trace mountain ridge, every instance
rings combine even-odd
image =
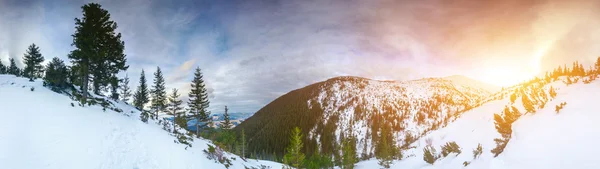
[[[306,136],[305,140],[306,150],[309,155],[317,146],[320,150],[333,153],[336,145],[345,136],[353,135],[358,137],[357,150],[364,154],[365,158],[372,157],[374,149],[372,143],[379,137],[372,133],[379,130],[369,126],[373,124],[378,127],[377,117],[384,117],[397,120],[389,123],[396,133],[398,143],[403,137],[402,131],[411,127],[418,132],[410,134],[417,136],[430,130],[446,123],[453,117],[461,112],[477,105],[492,93],[483,89],[457,84],[449,80],[441,78],[426,78],[407,81],[384,81],[352,76],[339,76],[293,90],[277,98],[262,108],[236,128],[239,133],[243,128],[249,136],[249,144],[256,146],[249,149],[261,150],[269,154],[281,154],[287,142],[285,134],[294,126],[300,126]],[[270,146],[254,145],[253,142],[263,142]],[[356,128],[349,133],[349,128]],[[350,123],[357,126],[348,127]],[[415,126],[421,126],[417,130]]]

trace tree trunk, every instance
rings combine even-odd
[[[89,81],[88,75],[89,77],[88,73],[87,66],[83,66],[82,71],[83,71],[82,80],[82,84],[81,88],[82,92],[82,101],[84,107],[87,102],[88,88],[88,79]]]
[[[199,120],[200,120],[197,116],[196,127],[196,135],[199,139],[200,136],[199,135]]]

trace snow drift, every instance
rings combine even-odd
[[[551,86],[557,89],[557,96],[547,102],[545,108],[539,109],[534,113],[523,114],[512,126],[512,137],[501,155],[495,158],[490,152],[496,145],[493,138],[499,138],[500,134],[496,131],[494,123],[494,114],[499,113],[508,105],[513,105],[524,113],[524,109],[519,97],[515,103],[511,104],[509,98],[492,101],[464,113],[455,121],[445,127],[427,134],[413,144],[413,148],[404,152],[405,158],[395,162],[390,168],[415,169],[461,169],[465,168],[480,169],[529,169],[534,168],[557,169],[571,168],[584,169],[593,169],[600,168],[600,162],[596,161],[596,154],[600,151],[600,147],[597,146],[600,141],[600,123],[597,122],[600,117],[600,81],[593,81],[589,84],[579,83],[567,85],[560,80],[543,86],[547,90]],[[427,163],[423,160],[424,148],[428,145],[434,146],[439,154],[441,146],[454,140],[462,149],[462,153],[458,154],[454,153],[439,159],[432,165]],[[375,159],[357,163],[357,168],[362,169],[380,168]],[[474,160],[473,151],[481,143],[483,147],[483,154]],[[558,114],[555,110],[555,106],[564,102],[568,103]],[[464,166],[465,161],[470,164]]]
[[[201,139],[195,139],[187,150],[185,145],[173,143],[176,139],[158,125],[151,122],[145,123],[139,120],[139,111],[128,105],[119,102],[115,106],[123,110],[123,114],[109,110],[104,111],[101,106],[92,106],[82,107],[65,95],[56,93],[42,86],[41,80],[30,82],[26,79],[8,75],[0,75],[0,116],[4,117],[0,125],[0,168],[12,169],[23,168],[48,169],[54,168],[59,169],[105,168],[158,169],[175,168],[179,169],[196,168],[225,168],[225,166],[212,160],[208,160],[203,151],[208,148],[209,141]],[[231,158],[232,168],[239,169],[265,166],[273,168],[281,168],[280,164],[266,161],[250,160],[245,161],[236,155],[225,153],[226,156]]]

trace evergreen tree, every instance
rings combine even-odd
[[[11,58],[9,59],[10,65],[8,69],[8,74],[10,74],[20,77],[21,75],[21,71],[17,66],[15,61],[14,58]]]
[[[190,114],[194,116],[196,120],[196,134],[199,138],[200,122],[208,122],[204,125],[208,125],[210,113],[206,110],[209,106],[208,94],[204,83],[203,76],[201,72],[200,68],[196,68],[194,75],[194,79],[192,81],[191,86],[191,90],[188,95],[189,97],[188,105]]]
[[[354,164],[358,162],[358,158],[356,155],[356,140],[355,138],[351,136],[351,137],[344,139],[342,145],[343,143],[342,150],[342,168],[345,169],[352,169],[354,168]]]
[[[132,96],[131,90],[129,86],[129,79],[127,74],[124,79],[121,82],[120,86],[121,90],[120,94],[121,98],[122,101],[129,104],[130,97]]]
[[[494,155],[494,157],[496,157],[501,153],[502,153],[506,145],[510,139],[511,138],[512,130],[512,123],[514,123],[521,115],[521,114],[516,107],[512,106],[510,110],[507,106],[504,110],[500,115],[498,114],[494,114],[495,126],[495,127],[502,137],[503,138],[498,138],[494,139],[497,145],[496,148],[492,149],[491,151]]]
[[[233,124],[231,123],[229,114],[228,113],[228,107],[226,106],[225,105],[224,121],[222,124],[222,128],[225,129],[229,129],[233,128]]]
[[[94,93],[99,94],[102,89],[109,85],[112,79],[120,71],[127,70],[125,54],[123,53],[124,49],[124,43],[121,39],[121,33],[115,33],[118,24],[110,19],[110,14],[97,3],[89,3],[82,7],[83,18],[75,18],[75,33],[72,35],[73,39],[72,47],[73,45],[76,49],[69,54],[69,58],[73,66],[72,68],[80,82],[82,92],[83,92],[82,102],[85,103],[87,100],[89,80],[92,80],[93,89]]]
[[[148,95],[149,95],[146,83],[145,75],[144,70],[142,70],[139,83],[140,85],[137,89],[136,93],[134,95],[134,106],[140,110],[142,110],[144,109],[144,105],[148,103],[149,100]]]
[[[239,152],[239,156],[245,159],[246,157],[247,147],[247,143],[246,139],[245,130],[243,129],[242,128],[238,142],[237,148]]]
[[[180,95],[179,93],[178,95],[178,90],[174,88],[173,88],[172,92],[168,99],[168,104],[167,109],[168,113],[174,116],[175,117],[174,119],[182,115],[183,111],[182,103],[184,103],[179,99]],[[173,125],[173,131],[175,131],[175,125]],[[181,126],[184,127],[186,126]]]
[[[0,61],[0,74],[6,74],[7,72],[7,67],[3,64],[1,58]]]
[[[28,47],[28,48],[25,54],[24,55],[23,60],[25,64],[25,67],[23,71],[23,76],[29,78],[30,82],[37,78],[40,78],[42,74],[43,70],[43,66],[41,65],[44,60],[43,56],[40,52],[39,47],[34,44],[33,44]]]
[[[165,84],[163,76],[160,67],[157,67],[157,69],[153,76],[155,76],[154,81],[153,88],[151,92],[151,97],[152,103],[151,108],[155,114],[156,119],[158,116],[159,112],[164,112],[166,108],[166,97]]]
[[[522,98],[522,103],[527,113],[534,113],[535,111],[535,107],[533,102],[529,99],[527,95],[523,95]]]
[[[67,68],[62,60],[55,56],[47,66],[44,78],[44,85],[46,86],[50,86],[52,90],[57,91],[59,91],[68,87],[68,77],[69,73]]]
[[[384,125],[381,127],[380,138],[378,139],[378,143],[376,146],[376,157],[379,161],[378,164],[386,168],[390,168],[394,155],[395,149],[393,136],[390,131],[388,126]]]
[[[290,143],[286,150],[287,152],[284,157],[285,164],[294,168],[300,168],[304,161],[305,157],[305,156],[301,151],[303,147],[301,130],[297,127],[295,127],[292,131],[290,139]]]

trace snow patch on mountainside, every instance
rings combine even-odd
[[[26,79],[8,75],[0,75],[0,116],[4,117],[0,125],[0,168],[18,168],[55,169],[107,168],[156,169],[175,168],[179,169],[206,168],[226,168],[223,165],[207,158],[203,151],[208,148],[208,144],[212,145],[209,140],[195,139],[192,143],[192,147],[174,143],[176,139],[151,120],[146,124],[139,120],[139,112],[132,107],[123,103],[117,103],[116,107],[123,110],[121,114],[110,110],[105,111],[99,106],[81,107],[67,96],[56,93],[42,86],[41,80],[30,82]],[[240,169],[256,167],[263,165],[273,168],[281,168],[280,164],[274,162],[253,160],[249,159],[245,161],[238,156],[225,152],[226,157],[233,159],[231,168]]]
[[[454,83],[453,81],[439,78],[430,78],[401,82],[372,80],[358,77],[337,77],[324,82],[320,89],[318,97],[307,101],[310,105],[316,103],[324,110],[322,124],[335,122],[337,127],[335,133],[336,140],[340,140],[342,135],[354,135],[357,139],[357,153],[365,153],[370,154],[375,150],[369,133],[376,117],[384,113],[386,120],[392,120],[396,129],[394,133],[398,146],[402,146],[406,135],[409,134],[417,138],[423,134],[445,124],[464,111],[477,106],[492,93],[484,89]],[[320,134],[316,125],[309,133],[309,137],[319,140]],[[337,117],[337,121],[330,121],[333,116]]]
[[[539,109],[534,113],[528,113],[521,116],[512,126],[512,137],[501,155],[495,158],[490,152],[496,145],[493,139],[501,137],[494,127],[494,114],[502,111],[506,105],[510,105],[510,97],[503,97],[504,99],[492,101],[464,113],[456,120],[445,127],[427,134],[411,145],[415,148],[403,152],[406,158],[395,162],[391,168],[396,169],[460,169],[464,168],[481,169],[501,169],[505,168],[518,169],[543,168],[550,169],[561,169],[566,168],[589,169],[600,168],[600,162],[596,161],[596,155],[600,150],[597,144],[600,140],[600,125],[597,121],[600,117],[600,105],[597,98],[600,94],[600,81],[594,81],[588,84],[579,83],[567,85],[560,80],[543,86],[546,92],[550,86],[555,88],[558,94],[556,98],[547,102],[545,108]],[[437,149],[437,153],[441,151],[441,146],[450,141],[454,141],[463,149],[461,154],[451,154],[447,157],[442,157],[432,165],[427,163],[423,159],[423,148],[429,144]],[[357,168],[362,169],[380,168],[375,158],[357,163]],[[473,150],[481,143],[483,147],[483,154],[477,159],[473,159]],[[513,105],[523,113],[525,112],[521,99],[517,98]],[[555,110],[555,106],[563,102],[568,103],[558,114]],[[468,166],[463,166],[463,162],[470,162]],[[506,93],[515,92],[511,88]]]

